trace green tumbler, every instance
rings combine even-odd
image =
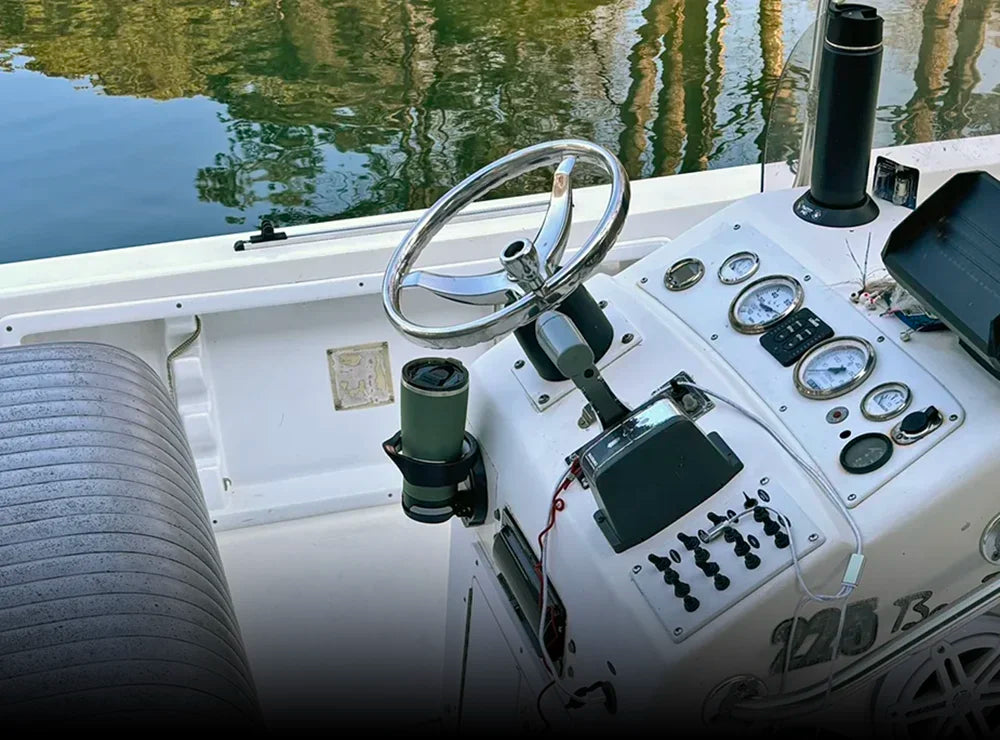
[[[429,357],[411,360],[402,369],[400,401],[401,417],[401,453],[422,461],[443,463],[455,461],[462,457],[468,401],[469,373],[462,363],[454,359]],[[446,521],[452,516],[452,504],[457,491],[457,485],[438,487],[416,486],[404,480],[402,502],[405,513],[412,519],[427,523],[438,523]]]

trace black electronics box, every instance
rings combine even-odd
[[[893,230],[883,250],[883,262],[890,275],[958,335],[961,345],[988,371],[1000,379],[1000,181],[985,172],[975,171],[957,174],[930,196]]]

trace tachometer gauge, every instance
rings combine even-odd
[[[909,407],[911,400],[911,392],[908,386],[900,382],[889,382],[877,386],[866,394],[861,404],[861,411],[866,418],[873,421],[884,421],[896,417]]]
[[[733,254],[726,258],[718,270],[718,278],[723,284],[732,285],[742,282],[755,274],[759,266],[759,256],[751,251],[741,251]]]
[[[789,276],[768,276],[757,280],[747,285],[736,297],[730,305],[729,314],[730,323],[737,331],[747,334],[759,334],[788,316],[801,306],[804,294],[801,284],[796,279]]]
[[[873,346],[865,340],[857,337],[834,337],[815,346],[798,361],[794,371],[794,381],[797,389],[803,396],[813,399],[827,399],[840,396],[859,386],[871,375],[876,363],[876,355]]]

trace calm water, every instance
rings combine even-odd
[[[0,262],[245,230],[267,217],[288,224],[424,207],[464,175],[512,149],[550,138],[576,136],[596,140],[616,150],[633,178],[758,162],[763,148],[765,112],[786,57],[815,14],[812,0],[256,0],[0,0]],[[876,3],[888,20],[877,143],[886,144],[1000,131],[1000,0],[890,0]],[[544,177],[519,183],[520,189],[543,189]]]

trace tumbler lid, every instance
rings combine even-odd
[[[462,389],[468,384],[469,373],[462,363],[455,359],[430,357],[412,360],[403,366],[402,375],[403,382],[412,388],[429,393],[447,393]]]

